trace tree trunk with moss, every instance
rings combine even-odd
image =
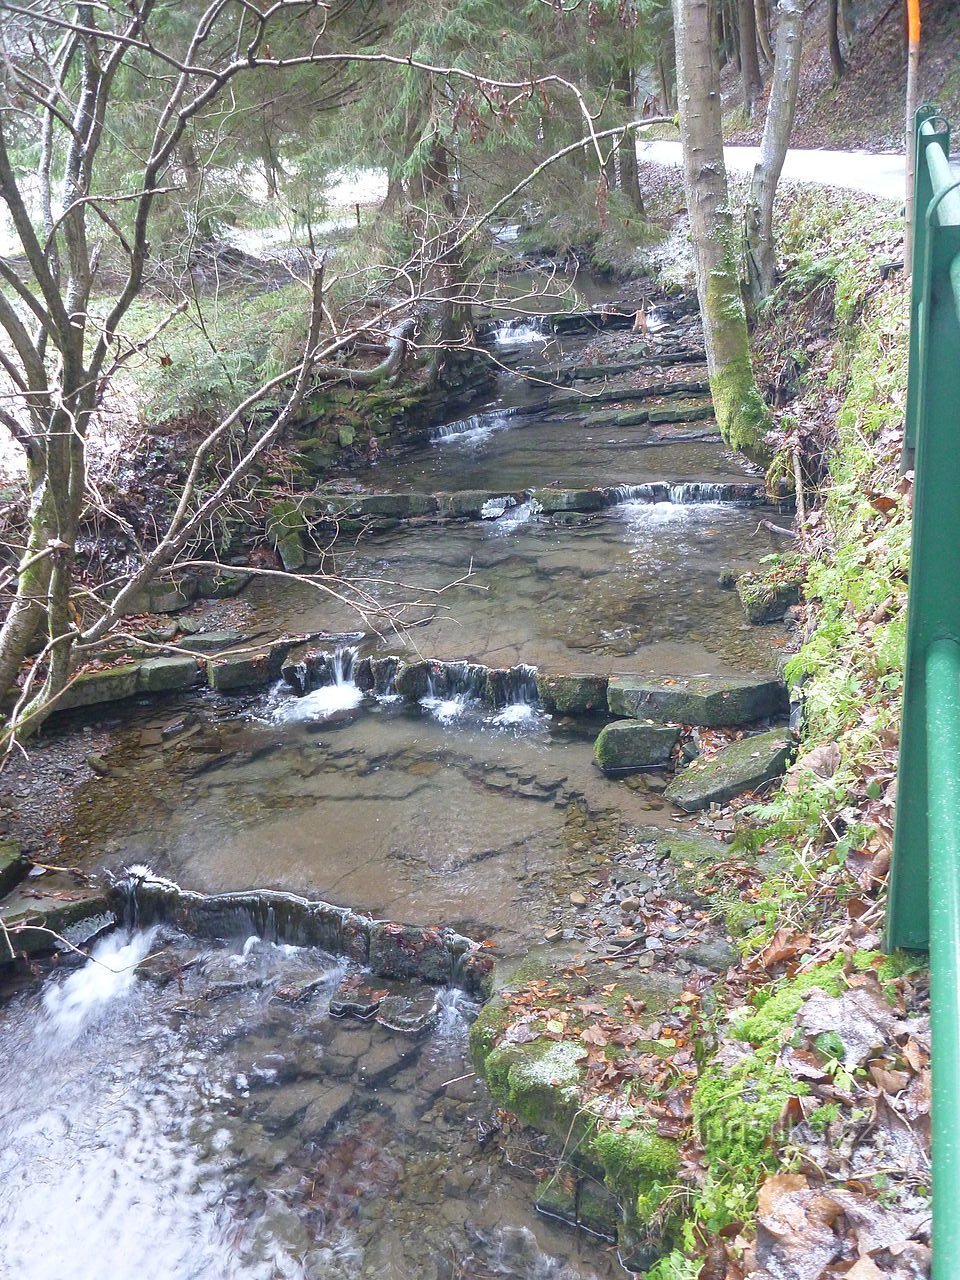
[[[754,377],[745,310],[740,285],[736,230],[730,211],[722,142],[719,77],[709,0],[673,0],[677,69],[679,117],[684,159],[684,176],[709,377],[717,420],[725,442],[759,459],[766,455],[765,435],[770,419]]]
[[[748,276],[753,302],[758,303],[769,295],[775,287],[777,265],[773,234],[773,211],[776,192],[788,148],[794,122],[799,83],[803,27],[803,0],[779,0],[774,69],[758,164],[753,173],[750,197],[745,210]]]

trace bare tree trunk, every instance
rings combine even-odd
[[[802,48],[803,14],[802,0],[780,0],[774,68],[759,160],[753,175],[750,198],[746,211],[748,276],[753,299],[758,302],[774,289],[776,275],[776,258],[773,237],[773,210],[776,191],[788,147],[795,116]]]
[[[763,94],[763,84],[760,71],[757,47],[757,32],[754,8],[754,0],[738,0],[740,44],[741,76],[744,105],[749,118],[753,119],[757,101]]]
[[[918,0],[908,0],[908,53],[905,118],[906,190],[904,256],[905,273],[909,275],[912,269],[913,236],[915,215],[916,125],[915,120],[918,103],[918,81],[920,50],[920,10]]]
[[[619,150],[622,187],[629,200],[640,217],[645,217],[645,208],[639,180],[636,137],[632,131],[626,131]],[[636,106],[634,89],[635,83],[633,70],[626,67],[618,82],[618,90],[622,100],[626,121],[634,119]]]
[[[841,79],[846,68],[839,42],[838,25],[838,0],[828,0],[827,19],[827,38],[831,64],[835,83]]]
[[[755,24],[759,46],[766,64],[772,67],[774,60],[774,55],[770,41],[769,26],[769,18],[767,0],[754,0]]]
[[[856,7],[855,0],[839,0],[839,11],[840,27],[849,52],[854,45],[856,30]]]
[[[718,69],[711,25],[710,0],[673,0],[680,126],[684,157],[684,178],[711,390],[718,423],[725,442],[760,458],[766,453],[764,435],[770,421],[753,373],[745,311],[740,290],[736,236],[730,211],[723,153]]]

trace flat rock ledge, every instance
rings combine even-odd
[[[704,809],[715,803],[724,803],[745,792],[753,791],[764,783],[784,773],[793,745],[789,729],[778,729],[745,738],[723,749],[707,761],[696,760],[682,770],[666,788],[664,794],[666,798],[688,813]]]
[[[614,715],[664,723],[675,723],[711,727],[742,725],[787,713],[789,706],[786,684],[775,678],[651,678],[628,676],[610,677],[607,692],[608,711]]]

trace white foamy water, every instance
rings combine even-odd
[[[46,1040],[65,1045],[73,1041],[115,1003],[127,995],[137,981],[136,968],[148,953],[155,937],[155,929],[130,935],[125,932],[116,932],[96,944],[87,963],[60,982],[47,985],[43,994],[44,1020],[38,1025],[38,1034]]]
[[[493,526],[494,531],[499,534],[508,534],[522,527],[535,517],[542,509],[539,504],[533,500],[528,500],[519,504],[513,503],[504,507],[500,515],[496,517]]]
[[[714,522],[720,514],[734,510],[730,504],[715,502],[684,503],[680,502],[636,502],[628,501],[619,505],[618,512],[632,530],[639,531],[670,526],[700,525]]]
[[[485,411],[438,427],[431,434],[430,442],[435,445],[454,443],[468,447],[476,446],[486,440],[494,433],[508,428],[513,425],[513,420],[518,414],[518,409],[514,407]]]
[[[494,332],[494,340],[497,345],[503,347],[513,347],[537,343],[544,344],[550,339],[551,335],[545,333],[540,325],[536,322],[525,321],[520,323],[512,322],[507,322],[497,327]]]
[[[324,686],[301,696],[292,696],[279,704],[274,713],[274,720],[285,723],[323,719],[338,713],[354,709],[362,704],[363,694],[354,683],[345,683]]]
[[[473,704],[473,700],[464,694],[460,694],[447,698],[432,695],[428,695],[420,699],[420,706],[429,712],[440,724],[445,725],[451,724],[461,718]]]
[[[527,703],[514,703],[503,708],[493,718],[493,724],[499,727],[519,727],[531,724],[539,718],[541,714],[535,707]]]

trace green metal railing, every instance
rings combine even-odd
[[[953,178],[949,161],[949,126],[928,107],[917,113],[915,224],[912,264],[910,351],[904,466],[915,470],[905,686],[894,843],[887,922],[887,948],[929,950],[933,1047],[933,1203],[935,1280],[960,1276],[960,181]]]

